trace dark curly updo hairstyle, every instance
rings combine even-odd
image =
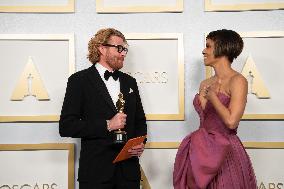
[[[217,57],[226,56],[231,63],[232,63],[234,59],[238,57],[242,51],[244,43],[240,35],[236,32],[232,30],[231,30],[221,29],[223,30],[218,30],[210,32],[207,36],[206,39],[209,39],[213,41],[214,43],[215,48],[214,49],[214,53],[215,57]]]
[[[104,28],[106,29],[101,29],[96,33],[94,37],[91,38],[88,44],[88,49],[89,53],[88,53],[87,57],[92,64],[93,64],[97,63],[100,59],[100,54],[101,54],[98,48],[99,46],[103,44],[107,44],[110,38],[110,37],[115,36],[122,38],[125,43],[127,43],[125,36],[119,31],[113,28]]]

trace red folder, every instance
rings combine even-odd
[[[129,139],[122,149],[113,161],[113,163],[114,163],[127,159],[131,157],[128,152],[128,150],[135,146],[139,145],[139,144],[143,143],[144,139],[145,141],[146,135],[144,136],[137,137],[135,138]]]

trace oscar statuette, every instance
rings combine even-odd
[[[127,141],[127,136],[126,131],[124,131],[120,129],[114,131],[113,139],[113,143],[116,144],[125,144]],[[117,102],[116,103],[116,107],[119,113],[123,113],[125,104],[125,100],[123,98],[123,94],[120,92],[118,96],[119,97]]]

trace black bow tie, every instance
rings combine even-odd
[[[107,69],[104,74],[105,81],[106,80],[108,80],[111,75],[116,82],[119,77],[119,73],[116,69],[114,72],[109,72]]]

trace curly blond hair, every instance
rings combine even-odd
[[[92,64],[93,64],[97,63],[100,59],[100,56],[101,54],[98,48],[100,45],[108,43],[108,39],[109,41],[110,37],[115,36],[122,38],[125,43],[127,43],[127,42],[124,35],[119,31],[113,28],[107,28],[103,29],[100,29],[90,40],[88,44],[88,49],[89,53],[88,53],[87,57]]]

